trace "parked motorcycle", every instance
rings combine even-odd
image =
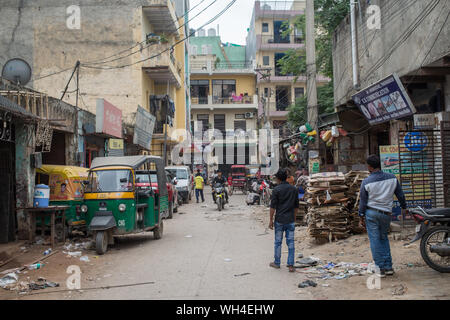
[[[425,209],[419,206],[419,207],[409,211],[409,213],[417,223],[416,230],[416,237],[410,242],[412,243],[420,239],[421,239],[420,248],[421,256],[428,266],[441,273],[450,273],[450,208]]]
[[[218,183],[216,183],[213,188],[213,190],[215,202],[217,204],[219,212],[223,210],[221,209],[225,209],[225,199],[226,197],[225,192],[225,188],[222,184]]]

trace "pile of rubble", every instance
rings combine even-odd
[[[368,177],[370,173],[367,171],[349,171],[345,176],[345,182],[348,187],[346,194],[349,200],[348,203],[348,207],[352,215],[352,232],[357,233],[362,233],[366,231],[359,226],[359,219],[358,214],[360,195],[360,188],[363,180]]]
[[[311,175],[305,197],[306,201],[309,205],[307,218],[309,235],[319,241],[327,240],[330,241],[346,238],[350,236],[352,223],[351,214],[347,206],[349,199],[346,194],[348,190],[345,180],[344,174],[340,172],[330,172],[326,173],[320,173]]]

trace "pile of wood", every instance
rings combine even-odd
[[[367,171],[349,171],[345,176],[345,182],[348,187],[347,193],[346,194],[349,200],[348,203],[348,207],[351,213],[353,221],[352,222],[352,232],[357,233],[362,233],[366,230],[360,227],[359,226],[359,218],[358,214],[360,194],[360,188],[362,183],[364,179],[368,177],[370,173]]]
[[[329,172],[325,173],[320,173],[311,175],[308,183],[308,187],[306,191],[305,197],[305,201],[310,205],[316,206],[320,206],[325,204],[344,203],[349,200],[346,195],[348,188],[345,182],[345,177],[343,173],[339,172]]]
[[[326,240],[331,241],[349,237],[351,232],[351,216],[347,206],[349,201],[347,194],[348,188],[345,182],[345,177],[343,173],[339,172],[330,172],[311,175],[305,197],[306,201],[309,205],[308,214],[307,218],[309,234],[317,240],[320,241]]]
[[[296,225],[302,226],[306,224],[306,217],[307,213],[308,205],[307,203],[303,201],[299,201],[299,208],[298,212],[296,216]]]

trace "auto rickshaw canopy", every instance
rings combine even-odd
[[[151,170],[150,165],[154,163],[155,167],[158,181],[157,181],[161,196],[165,196],[168,194],[166,186],[166,174],[164,170],[164,162],[161,157],[144,155],[140,155],[136,156],[112,157],[97,157],[92,161],[90,171],[112,167],[122,167],[129,168],[135,170]]]
[[[89,170],[87,168],[71,166],[55,165],[42,165],[41,168],[36,169],[37,174],[49,175],[50,201],[58,201],[79,200],[83,198],[83,181],[88,179],[88,174]]]

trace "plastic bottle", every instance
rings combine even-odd
[[[45,250],[43,254],[46,255],[50,254],[52,251],[52,249],[50,248],[46,250]]]
[[[45,265],[41,263],[36,263],[38,264],[33,264],[28,266],[28,269],[31,270],[39,269]]]

